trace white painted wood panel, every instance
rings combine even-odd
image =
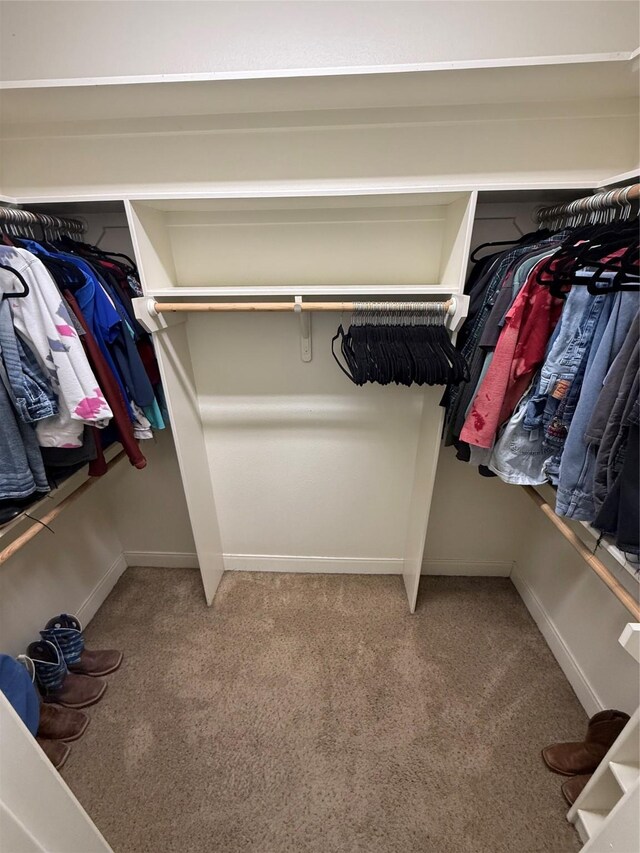
[[[23,849],[6,846],[8,840],[3,831],[2,848],[7,853],[18,853],[44,850],[56,853],[112,853],[111,849],[62,778],[53,767],[4,695],[0,692],[0,802],[12,819],[11,837],[18,839]]]
[[[422,184],[436,188],[547,186],[570,181],[583,187],[637,166],[638,134],[637,103],[596,112],[588,104],[579,116],[567,105],[563,116],[466,120],[335,127],[183,132],[177,126],[172,132],[126,135],[67,135],[5,140],[0,185],[8,196],[30,198],[149,196],[185,195],[187,189],[205,195],[289,194],[348,191],[354,193],[391,186],[413,191]],[[617,133],[610,134],[613,122]]]
[[[224,569],[219,530],[210,472],[204,464],[205,448],[184,317],[167,319],[158,318],[154,342],[179,462],[207,603],[211,604]],[[130,203],[126,207],[138,264],[145,287],[156,282],[165,287],[171,283],[174,275],[171,247],[163,227],[162,213],[149,209],[136,210]],[[135,300],[145,306],[145,299]]]
[[[322,286],[357,287],[366,295],[369,287],[392,292],[395,286],[439,287],[444,277],[452,290],[459,287],[459,278],[448,273],[452,254],[458,267],[461,261],[453,249],[463,221],[467,230],[469,193],[428,193],[400,195],[284,199],[160,201],[151,203],[135,202],[142,240],[149,240],[150,228],[161,228],[165,247],[175,266],[164,281],[162,272],[145,271],[145,288],[159,292],[165,285],[151,287],[151,282],[172,282],[193,292],[198,287],[229,293],[231,288],[303,288],[314,288],[322,294]]]

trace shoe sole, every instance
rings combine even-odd
[[[67,760],[69,756],[71,751],[71,747],[67,746],[67,749],[58,764],[53,765],[56,770],[58,771],[63,767]]]
[[[87,714],[87,718],[79,732],[78,732],[72,736],[60,738],[63,742],[68,743],[74,742],[80,738],[85,732],[90,722],[90,718]]]

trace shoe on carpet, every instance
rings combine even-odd
[[[573,805],[586,786],[593,774],[582,774],[580,775],[574,776],[564,782],[561,787],[561,790],[569,806]]]
[[[107,687],[107,682],[100,679],[68,672],[63,656],[56,644],[44,640],[29,644],[26,655],[32,660],[35,671],[36,680],[44,701],[75,709],[83,708],[93,704],[101,698]]]
[[[42,702],[40,708],[40,717],[37,736],[44,739],[55,741],[59,740],[69,742],[79,739],[84,733],[89,723],[90,716],[82,711],[64,707],[56,704]]]
[[[71,747],[62,741],[58,740],[48,740],[40,737],[36,737],[37,742],[53,765],[56,770],[61,769],[70,754]]]
[[[67,614],[61,614],[49,621],[40,633],[43,639],[56,643],[62,652],[66,664],[71,673],[101,677],[114,671],[121,665],[123,653],[116,650],[96,650],[92,651],[85,649],[81,623],[76,618]]]
[[[548,768],[561,775],[574,776],[593,773],[625,726],[629,719],[628,715],[623,712],[612,710],[607,710],[598,713],[589,720],[586,736],[584,742],[573,742],[553,744],[542,750],[543,759]]]

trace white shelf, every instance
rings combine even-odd
[[[395,284],[383,285],[346,285],[296,285],[278,286],[272,285],[258,286],[182,287],[178,286],[172,289],[154,289],[147,291],[146,296],[158,299],[166,298],[175,301],[183,298],[241,297],[247,298],[281,296],[391,296],[395,297],[416,295],[423,296],[447,296],[454,292],[441,285],[399,285]]]
[[[596,810],[586,810],[580,809],[578,812],[578,830],[584,842],[597,834],[601,828],[608,814],[608,811]],[[585,837],[580,830],[580,823],[584,829]]]
[[[460,248],[472,224],[476,193],[437,193],[340,197],[227,200],[211,199],[166,199],[149,202],[139,200],[125,203],[133,233],[143,241],[149,238],[164,255],[156,274],[142,272],[143,286],[146,296],[212,297],[305,295],[309,296],[350,295],[437,295],[462,291]]]
[[[391,106],[428,106],[552,102],[632,97],[636,94],[631,55],[625,52],[578,56],[521,59],[508,62],[440,63],[409,66],[381,66],[358,69],[335,68],[312,71],[293,70],[276,74],[232,75],[194,75],[154,78],[119,78],[51,81],[47,87],[11,82],[2,85],[3,126],[51,122],[77,122],[85,125],[92,121],[155,119],[162,116],[231,115],[255,112],[255,104],[259,102],[261,112],[275,113],[319,109],[387,108]]]
[[[627,559],[624,553],[610,542],[605,537],[601,539],[598,547],[603,549],[633,577],[636,581],[640,583],[640,565],[636,566]],[[600,532],[594,528],[587,522],[582,521],[580,523],[589,534],[597,541],[600,537]]]
[[[637,782],[640,775],[640,767],[632,765],[615,762],[610,762],[609,765],[611,771],[618,782],[624,794],[634,786]]]

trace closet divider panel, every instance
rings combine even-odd
[[[444,419],[444,409],[433,398],[433,389],[427,389],[423,395],[423,405],[418,440],[403,562],[403,578],[411,612],[415,611],[422,567],[439,453]],[[467,197],[461,198],[451,204],[445,230],[441,266],[441,285],[453,294],[463,292],[478,195],[475,190]],[[458,330],[453,330],[453,340]]]
[[[221,543],[211,476],[208,465],[187,334],[187,323],[184,315],[169,318],[144,316],[143,307],[146,300],[141,299],[143,306],[137,306],[138,316],[153,336],[171,423],[207,603],[211,604],[224,570]],[[172,255],[160,212],[146,208],[137,210],[130,202],[126,207],[143,288],[146,292],[155,286],[166,287],[175,280]]]

